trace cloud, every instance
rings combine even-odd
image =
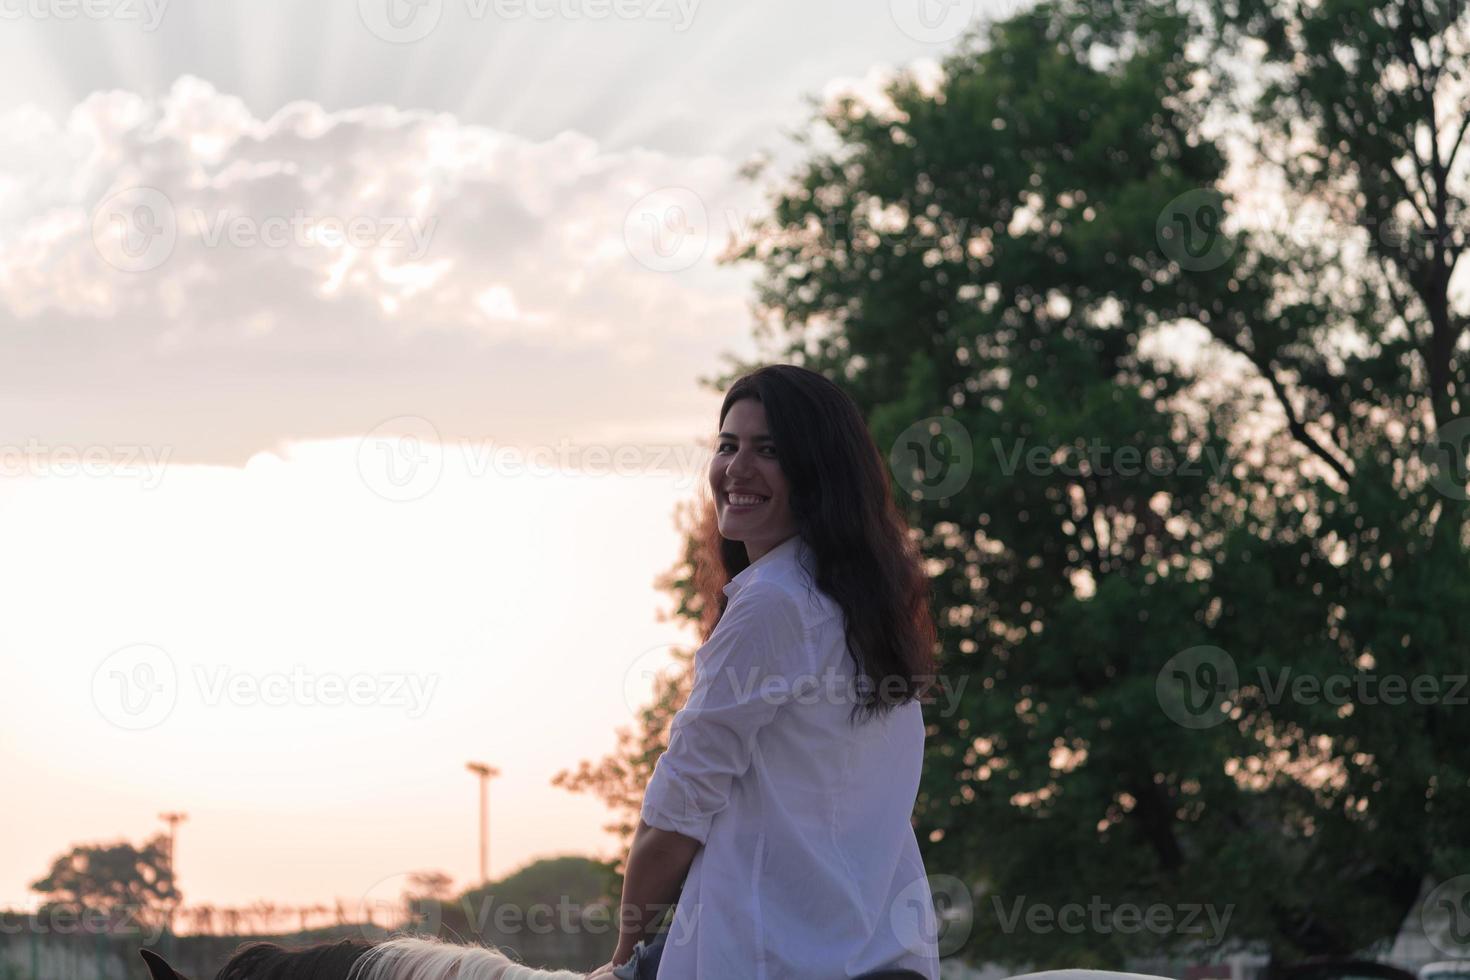
[[[839,105],[842,99],[849,98],[855,100],[854,109],[884,121],[900,120],[901,114],[888,94],[888,89],[901,76],[912,79],[922,93],[930,97],[939,89],[944,80],[943,67],[936,59],[924,57],[915,59],[904,66],[874,65],[861,77],[845,76],[832,79],[821,90],[820,103],[829,111]]]
[[[167,444],[176,459],[237,463],[287,438],[365,432],[383,418],[408,412],[433,418],[442,431],[546,438],[594,418],[601,431],[698,410],[695,377],[748,334],[749,269],[716,266],[726,233],[754,215],[759,194],[735,175],[739,163],[711,156],[681,157],[640,149],[613,153],[574,131],[537,142],[435,113],[378,105],[332,112],[310,102],[291,102],[266,120],[199,78],[184,75],[159,99],[122,91],[94,92],[61,120],[30,106],[0,117],[0,308],[11,321],[0,335],[0,441],[29,439]]]

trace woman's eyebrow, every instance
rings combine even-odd
[[[772,437],[767,434],[757,434],[751,437],[753,442],[773,442]],[[726,432],[721,432],[718,438],[725,439],[730,439],[738,442],[739,438],[734,434]]]

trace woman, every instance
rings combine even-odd
[[[726,394],[708,476],[714,515],[695,582],[715,623],[694,658],[694,681],[646,790],[626,867],[617,947],[610,962],[591,975],[636,980],[832,980],[870,975],[938,978],[934,909],[910,818],[920,778],[925,731],[919,699],[932,675],[935,637],[926,576],[889,487],[885,464],[853,401],[828,379],[804,368],[774,364],[740,378]],[[658,913],[677,900],[670,927],[656,938],[650,932]]]

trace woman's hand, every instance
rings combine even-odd
[[[614,966],[622,966],[628,961],[626,956],[621,964],[617,962],[616,955],[612,960],[588,974],[586,980],[617,980],[613,973]]]

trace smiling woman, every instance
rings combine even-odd
[[[774,439],[769,435],[765,409],[759,400],[748,398],[737,401],[728,411],[709,470],[709,482],[714,495],[720,533],[724,538],[741,542],[750,561],[755,561],[777,544],[797,532],[795,520],[790,507],[790,488],[777,459]]]
[[[631,980],[725,978],[772,980],[865,976],[938,977],[937,928],[927,879],[911,821],[922,765],[925,731],[920,702],[933,666],[935,637],[925,578],[874,443],[854,402],[831,381],[805,368],[776,364],[740,378],[726,394],[708,477],[712,497],[704,551],[694,578],[715,623],[694,658],[694,683],[646,789],[625,871],[620,940],[610,963],[595,975]],[[654,937],[652,913],[677,899],[669,929]]]

